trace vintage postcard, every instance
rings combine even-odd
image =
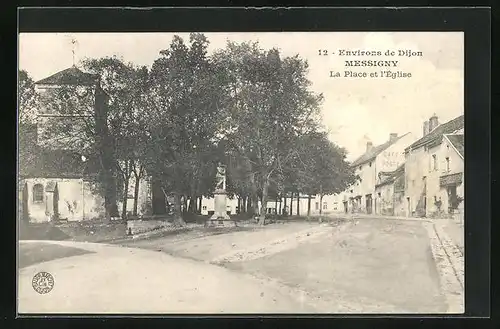
[[[228,314],[303,313],[328,314],[462,314],[464,310],[464,32],[282,32],[200,33],[20,33],[18,82],[19,198],[18,313],[23,314]]]

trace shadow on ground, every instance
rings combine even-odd
[[[19,248],[19,268],[22,268],[36,264],[61,258],[81,255],[88,254],[93,252],[78,248],[70,247],[47,243],[37,243],[33,242],[29,243],[22,243],[21,241]]]

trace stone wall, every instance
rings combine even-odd
[[[148,220],[136,220],[127,220],[127,235],[134,235],[162,229],[169,227],[173,227],[173,224],[165,220],[150,219]]]

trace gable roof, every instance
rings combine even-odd
[[[447,134],[446,137],[457,151],[462,158],[464,157],[464,135],[462,134]]]
[[[399,177],[400,177],[404,174],[405,170],[405,164],[403,163],[395,170],[391,172],[382,172],[378,173],[386,176],[380,183],[376,184],[376,187],[388,184],[393,182]]]
[[[75,66],[69,68],[56,73],[48,77],[38,81],[34,84],[41,85],[79,85],[90,86],[95,85],[98,81],[98,75],[83,72]]]
[[[403,135],[396,138],[392,140],[390,140],[380,145],[372,147],[369,151],[366,152],[354,161],[351,165],[351,167],[355,167],[362,164],[367,162],[373,159],[382,152],[388,148],[402,138],[409,134],[410,133],[407,133]]]
[[[417,148],[429,143],[436,141],[441,140],[444,134],[450,134],[454,132],[463,128],[464,126],[464,114],[458,117],[445,123],[440,125],[426,135],[416,141],[404,150],[406,151]]]

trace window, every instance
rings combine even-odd
[[[206,206],[202,206],[202,210],[206,210],[208,208]]]
[[[44,199],[43,195],[44,191],[43,185],[41,184],[35,184],[33,187],[33,202],[41,203]]]
[[[449,157],[446,157],[446,171],[449,172],[450,170],[450,161]]]
[[[326,210],[327,208],[327,202],[324,202],[323,205],[323,210]]]
[[[315,209],[318,210],[319,210],[319,202],[316,202],[315,205]]]
[[[373,166],[372,165],[372,162],[369,162],[369,167]]]
[[[433,156],[432,154],[432,161],[433,165],[432,169],[434,170],[438,170],[437,157],[435,153]]]

